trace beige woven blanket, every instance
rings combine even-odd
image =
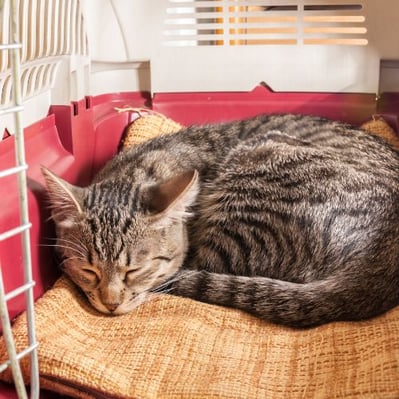
[[[145,304],[132,313],[115,317],[104,316],[94,311],[83,296],[66,278],[62,277],[36,304],[37,338],[39,342],[40,378],[42,387],[79,398],[240,398],[399,398],[399,308],[373,320],[357,323],[335,323],[308,330],[293,330],[263,322],[241,312],[165,295]],[[22,349],[26,344],[26,321],[24,315],[15,322],[14,333],[18,349]],[[22,362],[24,374],[28,380],[29,364],[27,358]],[[0,342],[1,361],[4,359],[4,343]],[[2,375],[3,380],[12,378],[8,372]]]
[[[289,398],[399,398],[399,307],[375,319],[356,323],[334,323],[307,330],[293,330],[261,321],[239,311],[209,305],[167,295],[162,295],[126,315],[111,317],[97,313],[67,278],[63,277],[36,304],[35,311],[41,386],[77,398],[137,398],[142,399],[165,398]],[[128,130],[123,143],[127,147],[161,132],[167,133],[178,129],[179,125],[158,115],[138,119]],[[13,328],[17,350],[26,348],[26,318],[24,314],[16,320]],[[24,376],[29,381],[29,361],[24,357],[22,364]],[[6,359],[4,342],[0,338],[0,362]],[[11,382],[11,375],[9,369],[0,375],[1,379]]]

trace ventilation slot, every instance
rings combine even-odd
[[[341,1],[328,4],[319,5],[315,4],[308,5],[299,0],[296,4],[273,4],[269,1],[258,1],[254,2],[234,0],[196,1],[169,0],[165,22],[164,39],[164,44],[171,46],[199,46],[203,45],[218,46],[263,45],[295,45],[299,44],[312,45],[366,45],[367,41],[364,15],[362,14],[363,6],[361,2],[350,4]]]
[[[180,4],[167,8],[167,18],[165,22],[166,29],[164,33],[166,40],[164,44],[178,46],[220,45],[224,44],[224,27],[223,6],[218,7],[221,2],[220,0],[212,1],[185,1],[183,6],[181,1],[170,0],[169,3],[178,3]]]
[[[305,11],[332,11],[351,10],[362,10],[363,6],[360,4],[334,4],[332,5],[305,5],[304,8]]]
[[[365,18],[362,13],[363,5],[359,3],[354,4],[341,4],[319,5],[305,5],[303,20],[304,24],[303,31],[303,43],[306,45],[348,45],[363,46],[369,44],[366,36],[367,30],[365,26]]]

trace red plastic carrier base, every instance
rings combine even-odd
[[[42,164],[72,183],[83,185],[88,184],[93,176],[117,151],[121,136],[127,124],[137,116],[133,111],[120,112],[120,109],[149,107],[185,125],[240,119],[262,113],[284,113],[288,112],[318,115],[359,125],[377,114],[382,115],[395,130],[399,133],[399,93],[386,93],[377,101],[374,95],[362,94],[295,93],[274,93],[264,86],[259,86],[249,93],[182,93],[157,94],[151,99],[148,93],[120,93],[89,97],[66,106],[52,106],[46,118],[25,129],[26,158],[28,165],[29,213],[32,226],[30,233],[32,253],[33,278],[36,283],[34,291],[35,298],[40,297],[54,282],[59,275],[52,248],[47,246],[49,237],[54,237],[53,225],[48,220],[49,212],[46,207],[44,183],[40,170]],[[23,284],[20,237],[16,236],[0,243],[1,264],[5,287],[8,292]],[[0,190],[3,211],[0,215],[0,233],[20,225],[19,217],[16,176],[10,176],[2,180]],[[15,166],[14,137],[10,136],[0,142],[0,169]],[[10,317],[13,318],[24,310],[25,302],[23,295],[8,301]],[[16,397],[12,387],[0,385],[0,399]],[[55,394],[43,393],[42,398],[58,398]]]

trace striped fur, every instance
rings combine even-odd
[[[72,186],[44,170],[58,228],[59,243],[73,242],[60,250],[65,259],[64,270],[87,294],[92,303],[98,310],[117,314],[130,311],[154,292],[163,290],[209,303],[242,309],[263,319],[296,327],[308,327],[336,320],[359,320],[377,315],[399,304],[399,223],[399,154],[380,139],[340,122],[299,115],[263,115],[251,119],[215,126],[194,126],[173,135],[159,137],[118,155],[105,166],[90,186],[84,189]]]

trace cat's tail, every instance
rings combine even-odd
[[[293,327],[301,328],[310,327],[337,320],[360,320],[372,317],[385,311],[398,304],[398,292],[393,286],[391,290],[385,288],[386,296],[382,296],[383,288],[375,286],[366,292],[363,284],[356,283],[356,279],[331,277],[327,279],[305,283],[297,283],[262,277],[249,277],[212,273],[204,271],[197,271],[181,270],[175,278],[170,293],[177,295],[187,297],[207,303],[237,308],[265,320]]]

